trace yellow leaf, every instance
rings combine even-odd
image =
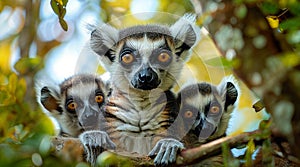
[[[24,95],[25,97],[26,89],[26,80],[24,78],[20,78],[22,79],[19,79],[18,84],[18,89],[16,91],[15,95],[18,100],[19,101],[23,101]]]
[[[34,71],[36,71],[40,68],[42,63],[41,62],[41,58],[37,57],[35,58],[22,58],[16,62],[16,65],[15,63],[14,67],[19,73],[23,75],[24,74]]]
[[[8,42],[1,42],[0,49],[0,56],[1,54],[0,63],[0,71],[6,74],[8,74],[10,71],[10,62],[11,50],[10,43]]]
[[[62,7],[63,5],[63,4],[62,0],[56,0],[56,2],[60,4]]]
[[[18,79],[16,75],[17,74],[12,73],[9,77],[8,91],[12,94],[14,94],[16,90],[17,86]]]
[[[274,29],[279,27],[279,20],[277,16],[267,16],[266,18],[270,26],[270,27]]]

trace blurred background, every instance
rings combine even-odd
[[[100,25],[104,23],[108,23],[116,27],[121,28],[132,25],[152,23],[171,24],[185,13],[194,12],[192,5],[189,1],[176,0],[172,1],[156,0],[147,1],[139,0],[118,1],[114,0],[74,0],[70,1],[62,0],[17,0],[13,1],[7,0],[0,0],[0,7],[0,123],[0,166],[8,166],[12,164],[24,164],[38,166],[42,164],[52,165],[59,162],[49,157],[49,138],[44,136],[55,134],[53,124],[37,105],[34,88],[36,80],[52,83],[59,83],[74,74],[87,72],[103,74],[105,70],[99,65],[97,56],[89,50],[87,43],[90,33],[89,25]],[[175,90],[188,82],[205,81],[218,84],[223,77],[232,73],[230,65],[223,60],[205,29],[201,29],[201,40],[194,49],[190,60],[185,67],[181,79],[176,85]],[[235,134],[244,131],[250,131],[257,128],[260,120],[267,118],[265,112],[256,113],[252,106],[258,99],[239,81],[241,89],[241,98],[230,124],[229,134]]]

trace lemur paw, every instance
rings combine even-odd
[[[106,132],[102,131],[85,131],[87,132],[83,132],[79,137],[80,140],[84,147],[84,149],[86,153],[86,160],[93,165],[95,165],[96,161],[97,158],[100,153],[107,149],[115,149],[116,147],[116,146],[111,140]]]
[[[180,150],[184,148],[184,144],[179,141],[175,139],[169,138],[165,138],[167,139],[162,139],[158,141],[152,150],[148,155],[153,158],[156,154],[156,156],[154,160],[154,165],[157,166],[165,166],[172,163],[176,161],[177,154],[178,150]]]

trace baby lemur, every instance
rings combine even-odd
[[[92,31],[91,36],[90,45],[93,51],[99,55],[102,64],[111,75],[112,93],[105,111],[106,124],[107,132],[116,145],[118,150],[133,152],[146,155],[155,156],[154,163],[157,165],[168,165],[176,160],[177,151],[184,147],[183,143],[168,133],[168,129],[177,117],[178,109],[175,96],[171,91],[171,89],[178,78],[185,62],[189,57],[191,49],[197,41],[199,32],[194,24],[195,20],[195,15],[186,15],[169,27],[162,25],[140,25],[118,30],[107,24],[101,26]]]
[[[183,118],[184,124],[183,122],[184,127],[190,132],[183,138],[186,147],[193,147],[199,144],[206,143],[217,138],[224,136],[228,126],[229,120],[236,104],[239,98],[239,88],[232,76],[223,78],[220,84],[216,86],[205,82],[190,85],[180,90],[178,97],[178,102],[180,105],[180,110],[179,115]]]
[[[103,117],[103,113],[106,102],[107,104],[107,99],[111,91],[108,83],[104,83],[98,76],[90,74],[79,74],[71,77],[62,82],[61,84],[53,86],[49,85],[40,85],[37,89],[39,105],[47,111],[47,113],[57,121],[60,127],[60,136],[77,138],[78,136],[86,149],[84,150],[93,150],[87,153],[87,160],[93,164],[95,161],[95,155],[91,155],[91,152],[96,152],[99,154],[104,148],[109,149],[114,149],[115,145],[109,138],[106,132],[103,131],[105,119]],[[94,146],[102,146],[97,148]]]

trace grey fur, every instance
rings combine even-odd
[[[205,143],[225,135],[231,115],[235,106],[238,104],[239,95],[239,89],[238,85],[232,76],[223,78],[220,84],[216,86],[209,83],[203,83],[193,84],[186,87],[180,90],[178,98],[178,103],[180,103],[180,111],[182,115],[184,123],[181,123],[185,126],[191,129],[186,128],[186,130],[190,130],[186,137],[185,136],[184,142],[191,146],[197,143]],[[192,121],[190,118],[184,118],[184,113],[192,111],[193,119]],[[211,113],[211,107],[219,107],[219,113]]]
[[[78,74],[80,75],[75,75],[67,79],[60,84],[56,86],[41,85],[37,88],[39,105],[45,110],[47,114],[54,118],[58,123],[60,127],[60,135],[66,137],[72,137],[80,139],[85,148],[87,160],[89,162],[93,165],[95,165],[95,157],[105,149],[114,149],[115,145],[104,131],[104,126],[105,120],[103,117],[103,111],[110,93],[110,87],[108,83],[104,83],[98,76],[91,74]],[[68,98],[77,103],[77,108],[73,111],[68,110],[67,107],[69,101]],[[103,102],[96,103],[96,96],[103,96]],[[94,140],[95,136],[100,140]],[[86,137],[86,133],[91,136]]]
[[[140,154],[159,155],[154,159],[157,165],[169,164],[175,162],[177,151],[183,148],[182,143],[176,139],[172,138],[170,139],[167,133],[167,129],[176,118],[175,114],[177,110],[173,93],[170,90],[173,86],[179,77],[184,64],[189,58],[191,48],[196,44],[199,37],[199,32],[197,28],[194,24],[195,18],[190,15],[185,15],[170,27],[162,25],[140,25],[118,30],[106,24],[92,31],[90,44],[93,51],[99,55],[101,63],[111,75],[111,80],[113,89],[109,104],[106,108],[107,132],[112,139],[116,144],[117,148],[123,151],[136,152]],[[124,63],[122,59],[124,55],[129,56],[129,63]],[[161,54],[165,55],[166,61],[162,61],[158,58]],[[168,149],[164,150],[166,145]]]

